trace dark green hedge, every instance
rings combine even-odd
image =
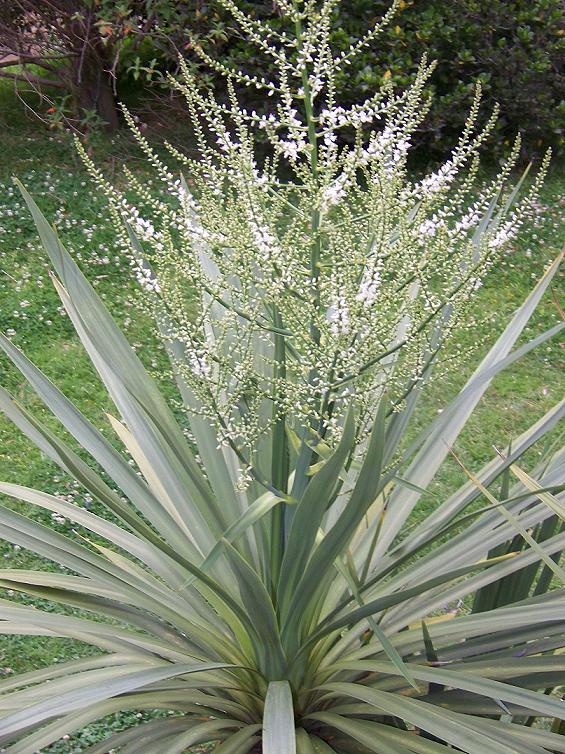
[[[405,2],[395,21],[378,41],[372,53],[365,55],[347,89],[347,96],[355,99],[377,85],[384,71],[390,70],[393,80],[404,85],[424,51],[439,63],[432,81],[435,100],[420,137],[430,147],[443,149],[454,140],[464,122],[472,93],[473,81],[482,80],[486,105],[501,104],[501,116],[496,134],[491,143],[494,148],[513,138],[518,130],[522,133],[527,151],[534,153],[548,145],[563,149],[565,141],[565,3],[561,0],[413,0]],[[389,4],[380,0],[354,0],[345,3],[340,27],[335,37],[345,42],[348,35],[356,36],[371,17],[382,13]]]

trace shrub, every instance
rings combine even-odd
[[[480,91],[452,157],[436,172],[414,183],[406,170],[408,147],[425,111],[426,62],[402,95],[386,85],[360,107],[337,107],[333,77],[376,36],[377,28],[345,56],[332,56],[328,42],[333,1],[318,6],[278,3],[290,27],[286,36],[257,24],[228,0],[223,2],[257,45],[279,66],[279,81],[259,81],[216,64],[227,76],[228,105],[201,91],[185,65],[181,89],[200,141],[198,161],[171,150],[189,171],[192,189],[156,156],[139,131],[136,135],[167,190],[165,199],[128,173],[137,201],[114,190],[82,152],[113,216],[168,350],[185,413],[176,417],[109,314],[26,190],[21,187],[54,268],[53,283],[121,418],[107,417],[133,466],[6,337],[0,344],[37,393],[98,467],[89,464],[2,389],[0,407],[41,449],[107,510],[103,516],[37,490],[2,483],[1,492],[62,516],[80,527],[80,538],[62,535],[5,506],[0,508],[3,537],[64,567],[58,572],[4,569],[0,586],[68,606],[65,614],[2,600],[0,632],[72,638],[98,648],[99,654],[11,678],[0,683],[0,741],[13,754],[29,754],[89,722],[121,710],[172,710],[176,713],[120,732],[86,750],[171,754],[213,740],[217,754],[240,754],[261,746],[264,754],[464,751],[470,754],[565,751],[562,736],[530,725],[532,716],[564,718],[564,704],[546,691],[562,679],[565,611],[562,589],[550,589],[548,574],[561,580],[564,451],[552,449],[528,475],[515,462],[554,427],[565,411],[563,400],[431,510],[419,504],[494,375],[563,329],[562,323],[514,347],[562,260],[553,262],[459,394],[419,434],[409,433],[427,382],[444,378],[443,345],[468,325],[470,301],[483,276],[505,249],[538,193],[540,175],[516,204],[521,183],[507,187],[517,147],[500,174],[478,194],[472,192],[479,148],[495,121],[476,131]],[[251,113],[239,108],[233,82],[258,88],[277,102],[274,115]],[[253,130],[266,132],[273,155],[262,165],[255,160]],[[475,602],[454,616],[443,608],[473,595]],[[350,146],[337,147],[338,132],[349,131]],[[407,525],[418,506],[420,524]]]
[[[420,137],[427,147],[442,152],[462,128],[472,97],[470,82],[481,80],[487,102],[500,104],[501,114],[490,147],[491,153],[498,156],[519,130],[523,134],[525,152],[537,154],[551,143],[557,149],[563,146],[565,115],[565,80],[560,62],[565,52],[565,15],[563,3],[558,0],[536,0],[527,4],[516,0],[457,0],[447,3],[424,1],[404,3],[395,21],[388,29],[373,55],[367,55],[359,63],[353,82],[347,81],[348,96],[356,96],[374,87],[384,72],[390,71],[397,83],[406,84],[406,75],[424,52],[440,65],[433,81],[434,101],[429,116],[422,125]],[[368,3],[363,0],[348,5],[341,34],[357,35],[370,14],[387,7],[387,3]]]

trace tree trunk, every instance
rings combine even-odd
[[[89,24],[85,29],[81,22],[81,29],[73,29],[71,34],[78,42],[75,57],[71,58],[69,74],[72,79],[72,90],[76,108],[80,118],[85,110],[95,112],[105,123],[105,131],[115,131],[119,125],[118,112],[109,72],[108,53],[102,44],[95,27]]]
[[[84,70],[80,79],[75,78],[75,99],[81,116],[83,111],[94,111],[105,123],[104,130],[111,131],[117,130],[119,124],[118,113],[113,92],[107,73],[101,65],[96,69],[91,66],[87,74]]]
[[[21,71],[0,71],[0,77],[27,80],[36,87],[52,86],[65,90],[71,95],[75,121],[88,127],[88,114],[95,114],[104,122],[106,130],[115,130],[119,124],[118,114],[112,84],[111,70],[121,41],[112,38],[111,29],[103,41],[98,24],[98,1],[76,0],[0,0],[0,48],[13,53],[14,61],[4,56],[4,68],[19,60],[23,63],[37,62],[51,77],[33,74],[25,68]]]

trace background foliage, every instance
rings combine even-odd
[[[481,78],[488,105],[499,101],[502,115],[489,148],[496,156],[519,130],[523,133],[526,150],[531,155],[550,145],[559,150],[563,148],[565,119],[565,78],[562,65],[565,54],[565,7],[562,0],[450,0],[405,0],[393,23],[386,29],[372,50],[361,56],[342,83],[341,99],[356,102],[390,76],[397,85],[406,86],[424,52],[439,63],[431,84],[436,99],[419,133],[419,141],[435,152],[445,152],[461,129],[472,97],[473,82]],[[115,2],[108,0],[18,0],[0,7],[0,76],[33,79],[32,84],[49,97],[37,109],[54,125],[78,124],[83,128],[98,124],[93,111],[109,124],[118,125],[106,103],[102,113],[96,94],[80,91],[90,83],[70,63],[85,49],[117,102],[134,89],[145,91],[150,102],[166,101],[161,85],[167,72],[177,72],[179,52],[191,58],[191,38],[197,38],[214,56],[251,74],[269,75],[255,51],[233,37],[234,25],[213,0],[123,0]],[[24,60],[26,70],[3,66],[2,56],[14,52],[14,38],[24,30],[31,14],[53,24],[53,10],[74,20],[73,25],[65,24],[65,36],[60,27],[54,43],[66,57],[48,72],[39,58],[48,56],[48,46]],[[343,6],[334,24],[334,43],[345,48],[389,8],[389,0],[352,0]],[[276,3],[241,3],[258,18],[277,19]],[[56,82],[52,90],[39,81],[46,78]],[[28,66],[42,63],[32,77]],[[210,73],[200,67],[201,77]]]
[[[562,145],[565,119],[565,81],[562,64],[565,47],[565,7],[561,0],[453,0],[449,2],[430,0],[408,0],[392,25],[386,30],[372,53],[367,53],[358,66],[349,85],[352,98],[375,87],[381,76],[390,73],[395,83],[405,86],[414,67],[424,53],[439,63],[432,80],[434,99],[431,111],[422,128],[420,136],[429,148],[445,148],[461,130],[472,95],[472,81],[482,80],[486,102],[500,102],[501,114],[492,148],[499,148],[518,131],[522,132],[528,149],[535,152],[544,144]],[[348,12],[341,29],[335,33],[337,39],[358,35],[369,17],[380,14],[387,5],[384,1],[356,0],[347,4]]]

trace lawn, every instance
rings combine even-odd
[[[150,323],[137,311],[133,302],[135,289],[126,260],[115,247],[113,228],[105,219],[104,200],[94,192],[66,134],[52,132],[23,110],[8,84],[0,86],[0,126],[3,140],[0,152],[0,327],[111,440],[113,435],[103,412],[111,409],[48,279],[49,268],[31,222],[10,176],[19,177],[60,231],[61,236],[126,332],[146,364],[159,376],[163,357],[155,343]],[[544,268],[565,243],[565,178],[558,165],[552,167],[537,212],[513,249],[488,278],[477,297],[477,321],[464,333],[458,346],[460,356],[446,381],[431,384],[424,412],[429,415],[440,410],[447,397],[456,392],[476,360],[526,296]],[[492,446],[501,447],[556,403],[565,394],[565,343],[554,340],[496,379],[461,439],[458,451],[469,468],[476,469],[492,455]],[[0,479],[40,488],[87,506],[96,505],[50,463],[4,419],[0,417]],[[0,637],[0,676],[37,668],[49,662],[69,659],[85,652],[82,646],[60,640]],[[93,155],[105,169],[120,180],[120,163],[127,161],[131,169],[143,171],[143,164],[126,134],[111,140],[100,136],[92,142]],[[0,383],[53,429],[57,426],[6,360],[0,358]],[[119,729],[124,723],[124,716],[115,716],[45,750],[55,754],[76,752],[111,729]],[[0,541],[0,551],[5,567],[30,568],[38,565],[38,557]],[[560,315],[550,295],[540,307],[527,332],[530,337],[555,323]],[[446,469],[432,491],[442,496],[460,476],[454,465]],[[33,516],[63,531],[71,525],[41,511]],[[564,269],[555,282],[554,293],[563,306],[565,298]],[[165,375],[162,380],[165,391],[173,393]],[[434,505],[431,495],[423,505]]]

